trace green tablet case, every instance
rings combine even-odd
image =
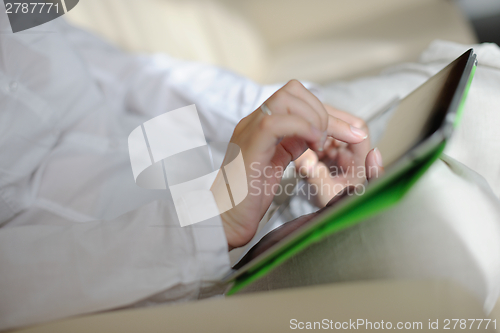
[[[385,210],[398,203],[409,190],[441,155],[446,145],[444,140],[434,151],[417,161],[410,167],[384,181],[378,182],[367,188],[365,194],[354,200],[337,211],[319,221],[317,226],[277,252],[271,257],[246,272],[235,280],[227,295],[233,295],[256,280],[266,275],[274,268],[312,244],[321,241],[326,237],[363,221]],[[476,68],[474,64],[457,113],[454,124],[455,128],[461,119],[465,103]]]

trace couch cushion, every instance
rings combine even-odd
[[[265,62],[264,47],[260,38],[250,25],[236,13],[230,11],[215,1],[189,1],[135,0],[87,0],[81,2],[77,7],[67,14],[68,20],[73,23],[98,34],[117,45],[129,51],[152,53],[166,53],[174,57],[189,60],[202,62],[224,67],[246,76],[255,78],[261,76]]]

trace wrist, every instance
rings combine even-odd
[[[235,249],[233,237],[234,238],[232,229],[229,224],[225,215],[226,214],[223,214],[219,217],[221,217],[222,224],[228,247],[228,251],[230,251],[234,249],[234,247]]]
[[[231,215],[232,211],[228,211],[220,215],[224,231],[228,245],[229,252],[230,250],[246,245],[250,241],[254,235],[257,229],[254,230],[247,225],[240,224],[241,219],[237,215],[235,216]]]

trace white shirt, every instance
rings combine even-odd
[[[134,182],[127,147],[127,138],[132,129],[157,115],[191,104],[197,104],[207,141],[228,141],[237,122],[259,106],[277,87],[262,87],[242,77],[210,66],[176,60],[165,55],[149,56],[127,55],[86,32],[73,28],[60,19],[20,33],[12,34],[5,12],[0,12],[0,308],[0,330],[71,316],[147,302],[164,302],[198,298],[229,270],[227,243],[219,217],[197,225],[181,228],[168,191],[140,189]]]

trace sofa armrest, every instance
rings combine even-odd
[[[369,282],[346,283],[251,294],[221,298],[150,308],[117,311],[75,318],[19,331],[16,333],[101,332],[202,332],[283,332],[288,331],[300,322],[319,322],[324,326],[327,318],[328,324],[364,320],[363,329],[370,322],[374,325],[383,321],[392,323],[393,327],[399,322],[415,324],[421,322],[423,331],[428,330],[429,320],[433,322],[439,320],[439,331],[443,330],[444,319],[461,318],[486,318],[477,300],[459,286],[445,281],[373,281]]]

